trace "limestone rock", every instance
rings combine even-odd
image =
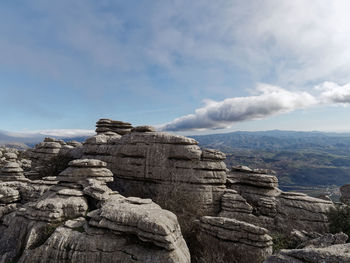
[[[263,262],[268,263],[318,263],[322,262],[329,263],[345,263],[350,262],[350,244],[348,243],[346,244],[342,244],[319,248],[306,248],[302,249],[282,250],[277,254],[270,256]]]
[[[108,119],[100,119],[96,124],[96,133],[101,134],[99,133],[113,132],[122,135],[126,134],[131,132],[132,126],[130,123],[120,121],[116,121]]]
[[[225,187],[226,177],[226,167],[222,160],[224,155],[217,151],[201,150],[196,141],[193,139],[161,132],[134,132],[123,136],[112,147],[112,157],[109,163],[109,167],[113,173],[116,179],[113,187],[118,190],[121,194],[151,198],[161,205],[175,212],[179,207],[175,208],[172,204],[164,204],[168,200],[164,197],[168,192],[174,200],[179,199],[184,200],[184,198],[195,204],[198,209],[197,213],[204,211],[211,214],[220,210],[220,199]]]
[[[26,180],[26,179],[23,174],[23,170],[17,162],[9,162],[1,169],[0,174],[0,182],[3,181],[21,181]]]
[[[177,219],[175,215],[169,211],[163,210],[149,199],[131,198],[122,198],[119,196],[115,196],[106,201],[100,209],[92,211],[88,215],[91,219],[89,224],[96,227],[101,227],[120,232],[132,233],[138,236],[142,240],[154,243],[156,245],[164,248],[168,250],[173,250],[183,241]]]
[[[334,206],[333,202],[310,197],[304,194],[289,192],[283,192],[278,189],[278,181],[275,175],[258,173],[248,168],[239,166],[233,169],[227,175],[230,180],[229,188],[236,191],[234,194],[227,192],[222,199],[222,209],[220,216],[238,219],[250,223],[269,229],[270,231],[282,233],[288,236],[295,229],[301,231],[325,233],[328,229],[328,221],[327,214]],[[235,211],[233,208],[237,202],[238,198],[241,205],[245,202],[250,205],[252,209],[246,209],[244,213]],[[231,195],[235,196],[233,201]]]
[[[130,263],[135,262],[152,263],[156,262],[173,263],[189,263],[190,260],[187,248],[183,250],[178,249],[169,251],[153,246],[142,246],[137,239],[129,235],[125,235],[115,234],[107,229],[99,229],[91,227],[85,222],[79,222],[79,225],[83,224],[83,227],[66,225],[58,227],[43,245],[33,249],[24,251],[23,255],[18,262],[25,262],[52,263],[61,262],[84,263]]]
[[[333,245],[341,244],[345,244],[348,238],[349,237],[345,234],[341,232],[342,233],[333,234],[329,233],[325,234],[313,239],[305,241],[298,246],[297,248],[318,248],[327,247]]]
[[[40,181],[14,182],[6,182],[6,187],[0,184],[0,200],[6,203],[0,205],[0,262],[56,262],[149,262],[190,263],[190,256],[187,246],[182,236],[176,216],[171,212],[164,210],[149,199],[142,199],[134,197],[125,197],[113,191],[106,186],[106,178],[113,179],[112,173],[106,169],[106,163],[99,160],[84,159],[71,161],[68,168],[57,177],[58,183],[50,178]],[[10,196],[21,195],[21,191],[15,192],[16,187],[32,185],[43,183],[53,182],[52,186],[38,199],[17,207],[7,203],[13,201],[8,199]]]
[[[147,126],[139,126],[132,128],[131,132],[154,132],[157,130],[154,127],[146,125]]]
[[[268,256],[272,254],[272,239],[268,234],[268,230],[238,220],[219,217],[210,217],[206,216],[201,218],[198,236],[198,240],[203,247],[199,262],[230,262],[237,263],[241,262],[260,263]]]
[[[249,172],[249,170],[245,169],[244,172],[242,167],[241,170],[237,171],[237,169],[228,174],[228,178],[232,180],[234,184],[235,183],[245,184],[264,188],[274,188],[278,186],[278,180],[276,176],[266,174],[256,173],[253,171]]]

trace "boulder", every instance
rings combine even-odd
[[[201,252],[198,256],[198,262],[223,262],[238,263],[243,262],[256,263],[260,263],[268,256],[272,254],[272,239],[268,234],[268,230],[257,226],[233,219],[230,219],[222,217],[213,217],[205,216],[200,219],[199,230],[197,238],[202,248]]]

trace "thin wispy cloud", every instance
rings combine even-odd
[[[15,132],[3,131],[2,133],[8,136],[13,137],[25,138],[28,137],[37,137],[44,136],[61,137],[70,138],[84,136],[91,136],[95,134],[95,130],[74,129],[53,129],[51,130],[45,130],[29,131]]]

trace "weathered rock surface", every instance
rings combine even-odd
[[[23,151],[18,150],[13,148],[1,147],[0,148],[0,170],[5,165],[10,162],[17,162],[23,170],[28,171],[26,170],[30,170],[31,166],[31,161],[27,159],[26,159],[22,156]]]
[[[190,255],[179,226],[178,219],[185,237],[194,238],[192,226],[199,227],[196,235],[199,246],[193,249],[193,262],[261,262],[272,253],[272,240],[270,234],[277,232],[296,240],[299,245],[298,250],[283,250],[278,254],[272,256],[265,262],[332,262],[337,259],[345,263],[349,254],[347,244],[343,244],[347,236],[343,234],[321,234],[327,232],[328,226],[327,212],[335,206],[331,201],[314,198],[299,193],[285,192],[278,189],[278,181],[273,171],[265,169],[251,169],[245,166],[235,166],[229,173],[224,164],[225,154],[213,149],[201,149],[193,139],[156,131],[152,126],[133,127],[128,123],[101,118],[97,123],[96,135],[89,138],[82,144],[74,141],[66,143],[49,137],[29,151],[32,161],[33,170],[23,172],[25,166],[31,164],[18,158],[23,154],[13,151],[4,151],[0,148],[0,223],[0,262],[16,261],[21,262],[190,262]],[[69,162],[69,167],[55,177],[43,173],[40,180],[30,180],[23,177],[36,173],[56,157],[63,157],[76,160]],[[345,185],[342,189],[342,201],[350,200],[349,192]]]
[[[165,205],[164,192],[172,194],[175,200],[177,195],[181,195],[181,199],[187,196],[191,202],[197,202],[198,211],[204,210],[209,214],[219,211],[221,196],[225,188],[226,176],[226,166],[222,161],[225,156],[217,151],[201,150],[195,140],[186,137],[157,132],[132,132],[115,141],[115,146],[112,147],[112,160],[110,167],[116,179],[115,186],[118,191],[127,195],[154,198],[161,206]]]
[[[327,214],[335,205],[330,201],[310,197],[304,194],[289,192],[284,192],[278,189],[278,181],[276,177],[272,175],[262,174],[263,170],[258,173],[246,167],[234,167],[232,171],[228,173],[229,188],[236,192],[226,191],[222,199],[222,210],[219,216],[234,218],[266,228],[274,232],[282,233],[289,235],[292,230],[296,229],[301,231],[325,233],[328,228],[328,221]],[[240,207],[240,211],[236,207]]]
[[[190,255],[186,244],[182,236],[176,216],[172,213],[163,209],[148,199],[125,197],[107,187],[105,183],[113,179],[113,174],[106,167],[106,163],[99,160],[83,159],[71,161],[68,168],[57,177],[59,183],[53,186],[36,201],[26,203],[18,207],[7,205],[0,206],[0,262],[7,262],[15,260],[19,262],[167,262],[190,262]]]
[[[108,119],[100,119],[96,124],[96,133],[101,134],[99,133],[112,132],[122,135],[123,135],[131,132],[132,126],[130,123],[120,121],[116,121]]]
[[[346,263],[350,262],[350,244],[349,243],[345,244],[333,245],[332,246],[317,248],[292,249],[290,250],[282,250],[277,254],[271,256],[266,259],[263,263]]]
[[[310,240],[306,240],[300,244],[297,248],[316,248],[327,247],[333,245],[341,244],[345,244],[348,239],[348,236],[344,233],[340,233],[334,234],[328,233],[320,236],[316,238]]]
[[[199,230],[197,238],[203,247],[203,251],[199,256],[199,262],[227,262],[238,263],[243,262],[256,263],[260,263],[268,256],[272,254],[272,239],[268,234],[268,230],[257,226],[233,219],[231,219],[220,217],[212,217],[206,216],[201,218],[200,223]]]

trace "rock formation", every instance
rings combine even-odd
[[[304,243],[301,248],[295,249],[285,249],[267,258],[264,262],[267,263],[317,263],[323,262],[332,263],[343,263],[350,262],[350,243],[345,243],[348,238],[348,236],[343,233],[340,233],[335,235],[329,234],[324,235],[317,238]]]
[[[268,234],[268,230],[257,226],[233,219],[230,219],[222,217],[212,217],[206,216],[201,218],[197,238],[203,248],[200,252],[198,259],[199,262],[227,262],[238,263],[243,262],[256,263],[260,263],[268,256],[272,254],[272,238]]]
[[[261,173],[267,171],[255,171],[241,167],[237,168],[235,167],[227,174],[230,190],[227,189],[222,199],[222,209],[220,216],[237,219],[257,225],[268,229],[273,232],[284,233],[288,236],[293,229],[323,233],[328,230],[328,223],[327,214],[335,205],[330,201],[310,197],[304,194],[291,192],[284,192],[278,189],[278,181],[276,177],[272,175]]]
[[[18,149],[3,147],[1,147],[0,150],[0,169],[9,162],[17,162],[23,170],[27,171],[31,169],[31,161],[27,159],[23,158],[23,156],[21,156],[22,151],[16,150]]]
[[[31,171],[25,174],[29,179],[39,179],[46,175],[51,168],[50,165],[53,159],[59,156],[64,158],[77,159],[82,156],[82,144],[78,142],[74,141],[68,142],[67,143],[62,140],[57,139],[48,137],[44,139],[44,141],[38,144],[32,149],[26,150],[26,155],[28,155],[31,160]]]
[[[346,255],[342,236],[321,236],[328,231],[328,212],[335,206],[331,201],[314,198],[299,193],[285,192],[278,189],[278,181],[273,171],[262,169],[251,169],[245,166],[234,167],[229,172],[224,162],[225,155],[219,151],[210,149],[201,149],[194,139],[157,131],[151,126],[134,127],[129,123],[100,118],[96,125],[96,135],[89,138],[82,144],[47,138],[30,151],[33,174],[62,156],[75,160],[69,163],[69,167],[53,178],[44,173],[38,181],[24,178],[20,166],[8,161],[0,184],[0,262],[14,259],[24,262],[190,262],[190,255],[182,235],[187,236],[194,262],[240,262],[261,263],[267,256],[271,260],[289,259],[302,260],[293,254],[295,250],[284,250],[272,257],[272,237],[277,233],[295,240],[299,246],[300,256],[318,252],[319,258],[326,257],[327,249],[334,247]],[[5,175],[11,171],[19,175]],[[346,187],[342,198],[346,200]],[[30,173],[23,174],[33,179]]]
[[[113,175],[106,167],[106,163],[98,160],[81,159],[71,161],[68,168],[57,177],[59,184],[52,186],[38,201],[25,203],[19,209],[6,207],[7,211],[1,214],[0,235],[0,262],[7,262],[16,260],[18,262],[158,262],[190,262],[190,256],[175,215],[163,209],[148,199],[132,198],[126,198],[108,188],[105,183],[113,180]]]
[[[123,135],[129,133],[133,127],[132,126],[130,123],[120,121],[116,121],[108,119],[100,119],[96,124],[96,133],[99,134],[107,132],[111,132],[116,133],[120,135]]]

